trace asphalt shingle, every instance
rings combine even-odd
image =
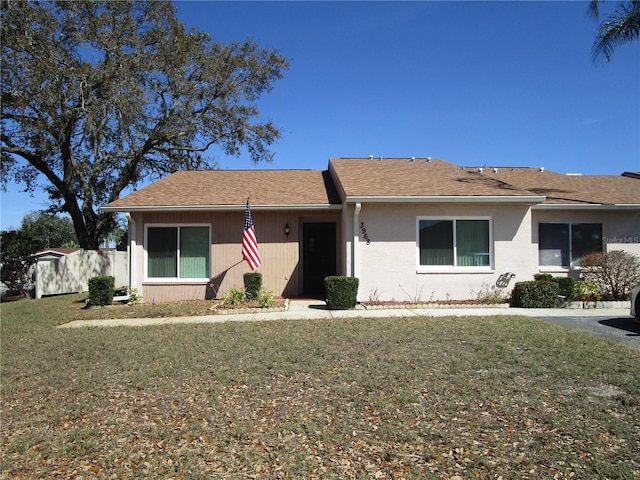
[[[184,207],[223,206],[244,205],[249,196],[252,205],[324,205],[340,203],[327,171],[313,170],[204,170],[202,171],[179,171],[109,204],[108,207],[150,207],[173,206]]]
[[[458,196],[481,197],[519,197],[545,196],[545,204],[640,204],[640,183],[633,176],[596,176],[566,175],[538,168],[520,167],[463,167],[438,159],[421,159],[336,158],[329,160],[329,170],[219,170],[179,171],[109,204],[110,209],[126,210],[131,208],[233,206],[244,205],[248,196],[253,206],[340,205],[340,195],[351,197],[417,197]]]

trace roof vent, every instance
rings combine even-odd
[[[370,158],[372,160],[374,157],[373,153],[372,155],[371,153],[369,156],[369,160]]]
[[[478,172],[481,173],[483,173],[483,169],[481,166],[479,169],[478,167]]]
[[[463,166],[461,166],[461,170],[464,170],[466,168]]]
[[[432,158],[433,157],[428,156],[427,159],[428,162],[431,162]]]
[[[540,167],[539,170],[539,172],[544,172],[544,167]]]
[[[498,172],[498,168],[493,168],[493,172],[496,173]]]
[[[383,159],[382,155],[381,157],[380,155],[379,160],[382,161]]]
[[[412,162],[415,162],[416,157],[414,156],[412,156],[411,159]]]

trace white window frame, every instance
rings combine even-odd
[[[181,283],[188,284],[209,282],[210,280],[212,265],[211,242],[211,224],[205,223],[172,223],[170,224],[156,223],[145,224],[144,237],[144,282],[149,283],[168,283],[177,284]],[[208,227],[208,250],[209,260],[208,262],[209,270],[207,278],[194,278],[168,277],[148,277],[148,232],[149,228],[159,228],[177,228],[177,240],[178,244],[177,251],[177,271],[179,276],[180,268],[180,229],[183,227]]]
[[[418,216],[415,223],[416,229],[416,269],[417,273],[490,273],[494,271],[494,251],[493,228],[493,218],[488,216]],[[457,259],[457,247],[456,243],[457,229],[457,221],[462,220],[481,220],[488,221],[489,227],[488,231],[489,235],[489,266],[460,266],[454,265],[450,266],[442,265],[420,265],[420,227],[419,225],[421,220],[444,220],[453,222],[453,258],[455,263]]]

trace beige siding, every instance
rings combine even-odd
[[[143,300],[148,303],[161,303],[180,300],[193,300],[206,298],[207,289],[207,285],[201,284],[169,284],[171,283],[161,284],[155,283],[151,284],[145,283],[143,290]]]
[[[145,301],[161,302],[200,298],[219,298],[228,293],[230,289],[243,287],[243,273],[251,271],[242,258],[241,246],[244,218],[244,211],[235,212],[189,212],[147,213],[134,215],[135,225],[131,248],[137,252],[133,259],[137,267],[138,279]],[[205,224],[211,227],[211,281],[207,283],[161,282],[145,279],[144,242],[145,226],[151,224]],[[301,290],[300,239],[303,221],[339,221],[339,214],[330,211],[322,212],[266,212],[255,210],[252,213],[262,264],[258,270],[263,276],[263,287],[278,296],[288,297],[298,295]],[[286,235],[283,229],[287,223],[290,228],[290,235]],[[341,262],[341,253],[339,249],[338,256]]]

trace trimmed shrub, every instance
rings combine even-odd
[[[556,277],[552,279],[558,284],[559,291],[559,295],[566,297],[568,299],[573,299],[575,295],[576,281],[573,277]]]
[[[534,280],[537,281],[553,281],[554,279],[552,275],[553,274],[545,273],[537,273],[539,274],[534,274]]]
[[[257,299],[260,291],[262,287],[262,274],[258,272],[246,272],[243,277],[245,290],[246,300],[252,300]]]
[[[324,279],[327,299],[327,304],[329,308],[338,309],[350,309],[354,308],[357,302],[357,292],[359,284],[359,279],[354,277],[336,276],[329,276]]]
[[[93,306],[98,306],[111,305],[113,300],[114,292],[114,282],[115,280],[113,276],[99,276],[88,279],[89,295],[89,304]]]
[[[557,282],[551,281],[526,281],[516,283],[512,292],[511,302],[511,306],[515,307],[530,308],[552,308],[557,306],[559,290]]]
[[[576,282],[575,278],[569,277],[554,277],[548,273],[540,273],[538,274],[534,274],[534,280],[537,282],[554,282],[558,284],[559,294],[567,299],[574,299],[574,290]]]

